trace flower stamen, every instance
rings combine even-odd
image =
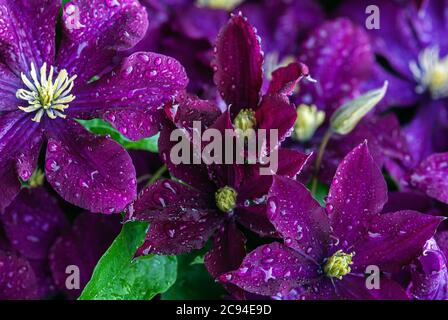
[[[33,63],[31,63],[31,73],[30,71],[31,80],[23,73],[21,73],[21,78],[26,88],[17,90],[16,95],[17,98],[28,102],[28,107],[18,106],[19,109],[27,113],[37,112],[31,121],[40,122],[45,113],[51,119],[55,119],[58,117],[65,119],[66,116],[63,112],[69,107],[69,103],[75,100],[76,97],[70,93],[74,86],[74,80],[78,77],[74,75],[70,79],[66,70],[61,70],[53,83],[54,69],[52,65],[47,76],[47,65],[45,62],[40,69],[38,74]]]
[[[336,278],[340,280],[344,276],[350,273],[351,271],[350,265],[353,265],[352,258],[355,253],[345,254],[342,250],[338,250],[327,260],[323,268],[326,275],[331,278]]]
[[[217,207],[223,212],[227,213],[234,209],[236,205],[237,192],[232,188],[227,186],[224,187],[219,189],[215,192],[215,199]]]
[[[448,97],[448,55],[440,59],[439,52],[439,48],[436,46],[432,47],[426,48],[419,54],[418,61],[410,61],[409,67],[414,77],[418,84],[415,90],[420,94],[428,90],[430,92],[432,99],[438,99]]]

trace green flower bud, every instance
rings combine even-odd
[[[309,141],[307,140],[311,139],[317,129],[323,122],[325,118],[325,112],[318,110],[315,105],[309,106],[305,104],[301,104],[297,109],[297,119],[294,126],[294,138],[302,142]]]

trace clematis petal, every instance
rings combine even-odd
[[[237,269],[241,264],[246,254],[245,246],[246,242],[246,238],[237,228],[235,222],[228,222],[225,226],[221,226],[214,238],[213,247],[209,250],[205,256],[204,261],[206,268],[213,278],[217,278],[224,273]],[[238,299],[244,299],[245,295],[244,291],[237,287],[231,284],[226,284],[224,285],[232,296]]]
[[[37,154],[33,153],[34,147],[40,145],[42,129],[38,123],[30,121],[30,118],[24,113],[17,111],[5,114],[0,117],[0,183],[2,187],[2,192],[0,198],[0,211],[7,207],[18,193],[20,189],[20,183],[17,175],[24,179],[29,179],[36,164]]]
[[[284,294],[278,293],[274,296],[272,298],[276,300],[338,300],[339,297],[337,296],[334,285],[329,278],[323,277],[325,278],[318,279],[310,283],[290,290],[288,293]]]
[[[19,101],[16,97],[16,91],[21,85],[19,78],[5,65],[2,63],[0,63],[0,112],[17,110],[17,106],[19,105]]]
[[[184,68],[174,58],[152,53],[136,53],[122,61],[121,65],[117,67],[110,73],[105,75],[99,80],[85,86],[73,93],[78,96],[67,111],[73,116],[87,118],[102,116],[124,135],[133,140],[138,140],[153,135],[158,131],[161,118],[159,112],[166,103],[171,102],[176,94],[186,88],[188,81]]]
[[[266,139],[270,150],[275,148],[290,135],[297,117],[297,113],[295,107],[286,100],[285,100],[284,96],[277,94],[268,94],[263,97],[259,107],[256,112],[257,125],[258,129],[266,129]],[[271,145],[270,141],[271,137],[271,133],[270,130],[278,130],[277,135],[278,139],[277,144]]]
[[[448,300],[448,279],[447,260],[445,256],[438,246],[434,238],[430,238],[424,246],[422,255],[411,265],[411,271],[412,281],[410,286],[408,289],[414,298],[420,300]]]
[[[36,277],[28,261],[12,253],[0,250],[0,300],[7,300],[37,299],[37,286]]]
[[[268,93],[274,93],[287,95],[291,95],[295,89],[299,81],[304,77],[309,75],[309,70],[307,66],[302,63],[295,62],[283,67],[281,67],[272,72],[272,79],[269,85]]]
[[[12,247],[16,250],[23,256],[30,259],[46,259],[49,248],[57,237],[68,225],[64,214],[55,197],[51,196],[45,188],[41,187],[32,189],[23,189],[12,203],[0,216],[4,228]]]
[[[36,65],[41,66],[45,62],[52,63],[55,55],[55,38],[56,22],[61,4],[60,0],[17,0],[13,1],[7,0],[1,0],[0,3],[0,31],[0,60],[8,66],[16,75],[20,75],[20,73],[29,71],[32,62]]]
[[[138,251],[137,255],[152,253],[163,254],[176,254],[188,252],[194,249],[200,249],[224,220],[225,216],[218,213],[213,202],[213,194],[203,194],[180,183],[169,180],[158,180],[143,191],[128,212],[126,219],[131,220],[147,221],[151,222],[149,230],[145,242]]]
[[[90,279],[94,268],[100,258],[111,244],[118,234],[121,228],[120,217],[99,215],[86,212],[80,214],[75,220],[70,231],[63,234],[56,240],[51,249],[49,255],[49,262],[51,270],[56,287],[72,299],[78,298],[83,288]],[[66,284],[67,276],[67,268],[70,266],[75,266],[79,268],[80,282],[80,290],[75,289],[71,290],[67,288]]]
[[[394,272],[398,271],[404,266],[409,263],[420,254],[425,243],[429,239],[435,234],[438,226],[444,219],[443,217],[428,215],[413,211],[398,211],[398,212],[379,215],[371,220],[367,230],[367,235],[359,239],[350,250],[355,252],[353,259],[353,271],[363,271],[367,265],[377,265],[382,272]]]
[[[342,243],[352,243],[361,237],[365,231],[365,226],[371,218],[379,214],[387,200],[387,186],[380,170],[370,154],[367,145],[366,141],[352,150],[342,161],[339,165],[329,191],[329,195],[326,202],[326,206],[335,235]]]
[[[276,237],[278,236],[277,232],[267,216],[266,203],[260,204],[254,204],[247,206],[247,207],[243,205],[235,208],[235,215],[238,222],[248,229],[254,232],[263,237]]]
[[[448,153],[437,153],[431,155],[420,163],[417,168],[414,169],[410,178],[411,184],[415,187],[429,196],[447,204],[448,202]]]
[[[54,121],[51,128],[47,131],[48,141],[46,155],[45,168],[47,180],[64,199],[76,205],[94,212],[109,213],[121,212],[136,196],[136,181],[135,170],[130,157],[127,153],[119,144],[107,137],[97,136],[87,132],[80,124],[70,121]]]
[[[399,284],[392,280],[382,277],[380,280],[380,289],[368,289],[366,286],[366,281],[364,276],[348,275],[341,280],[336,282],[336,290],[341,299],[358,300],[408,300],[409,297],[404,289]]]
[[[300,254],[289,248],[279,243],[273,243],[256,248],[245,257],[240,267],[234,271],[225,274],[219,277],[220,281],[224,283],[231,283],[249,292],[262,295],[267,295],[272,296],[278,293],[286,293],[311,279],[319,277],[317,271],[318,267],[313,263],[303,258]]]
[[[326,109],[328,118],[333,111],[345,102],[359,93],[360,85],[370,76],[374,62],[374,58],[369,39],[363,28],[359,27],[346,18],[340,18],[324,23],[313,31],[301,47],[299,60],[308,66],[314,79],[318,79],[317,83],[302,83],[300,97],[304,103],[317,105],[321,109]]]
[[[69,74],[78,74],[77,85],[83,85],[95,76],[99,76],[105,71],[112,66],[112,60],[116,53],[131,48],[143,38],[148,26],[148,19],[146,9],[136,0],[105,1],[101,0],[73,0],[65,5],[63,12],[63,37],[56,64],[62,69],[66,69]]]
[[[326,254],[326,246],[329,242],[330,227],[328,218],[324,210],[315,199],[313,199],[309,191],[300,183],[294,180],[283,177],[275,176],[272,186],[269,192],[267,207],[268,216],[272,224],[285,240],[285,244],[318,262],[322,260]]]
[[[262,83],[262,70],[263,56],[258,38],[254,29],[246,20],[241,13],[231,17],[227,25],[222,28],[217,38],[216,44],[215,57],[213,64],[215,72],[214,80],[221,95],[227,104],[232,106],[231,110],[233,115],[237,115],[242,108],[256,108],[259,100],[259,93]]]

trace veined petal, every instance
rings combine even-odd
[[[55,38],[56,22],[61,4],[60,0],[1,0],[0,3],[0,31],[0,60],[8,66],[17,75],[30,70],[31,62],[40,66],[45,62],[52,63],[55,55]]]
[[[62,69],[66,69],[69,74],[78,74],[77,84],[82,86],[93,77],[99,75],[108,68],[112,67],[112,60],[117,51],[121,51],[131,48],[141,40],[145,34],[148,24],[147,10],[136,0],[105,1],[101,0],[73,0],[65,5],[63,13],[63,37],[56,64]]]
[[[16,96],[16,92],[19,87],[21,87],[21,83],[19,79],[7,66],[0,62],[0,112],[17,110],[17,108],[19,105],[19,101]]]
[[[227,104],[232,106],[231,110],[233,115],[237,115],[242,108],[256,108],[259,100],[259,94],[262,83],[262,71],[263,55],[261,50],[261,46],[253,27],[245,19],[242,14],[237,14],[232,17],[227,24],[221,30],[217,38],[216,44],[215,59],[213,63],[215,71],[214,80],[220,93]]]
[[[155,134],[159,128],[160,116],[157,111],[173,100],[176,94],[186,88],[188,81],[184,68],[173,58],[153,53],[136,53],[122,61],[122,64],[99,80],[85,86],[74,92],[77,98],[70,105],[66,112],[78,117],[87,118],[98,116],[103,116],[105,120],[109,122],[126,136],[134,140],[140,139]]]
[[[76,205],[94,212],[109,213],[121,212],[136,196],[136,181],[135,170],[130,157],[127,153],[119,144],[107,137],[93,135],[73,121],[54,122],[52,127],[47,131],[48,143],[46,154],[45,167],[47,180],[64,199]]]
[[[286,66],[277,69],[272,72],[272,79],[269,85],[268,93],[274,93],[287,95],[291,95],[296,87],[299,81],[304,77],[309,75],[309,70],[307,66],[301,63],[294,62]]]

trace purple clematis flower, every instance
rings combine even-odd
[[[20,189],[19,179],[28,180],[35,169],[42,146],[46,145],[45,169],[48,182],[67,201],[94,212],[111,213],[119,212],[136,197],[135,169],[129,156],[123,148],[109,138],[92,135],[76,122],[75,118],[88,119],[102,117],[132,140],[154,135],[158,130],[159,118],[157,109],[186,87],[188,81],[181,65],[172,58],[152,53],[136,53],[116,64],[114,58],[118,52],[131,48],[144,36],[148,23],[146,10],[135,0],[111,1],[99,1],[74,0],[65,5],[62,16],[63,32],[61,45],[57,49],[55,31],[61,4],[58,0],[11,1],[0,1],[0,123],[0,181],[2,188],[0,199],[0,211],[9,205]]]
[[[340,164],[333,180],[324,210],[312,197],[308,190],[300,183],[284,177],[276,177],[269,193],[268,203],[270,220],[284,239],[284,244],[274,243],[262,246],[248,254],[239,268],[220,277],[220,281],[236,285],[243,289],[254,293],[289,299],[408,299],[407,294],[401,286],[390,278],[390,273],[397,272],[420,254],[426,241],[432,237],[443,218],[423,214],[410,210],[384,214],[379,214],[387,200],[387,188],[383,177],[368,151],[367,143],[363,143],[350,152]],[[367,289],[365,276],[366,268],[369,264],[377,266],[381,272],[380,289]]]

